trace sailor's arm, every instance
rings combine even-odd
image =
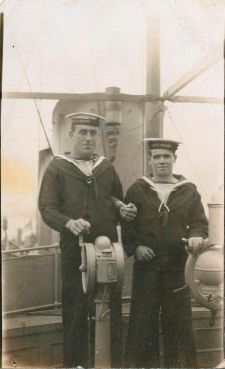
[[[122,202],[123,196],[122,186],[118,175],[116,172],[114,167],[113,166],[114,175],[113,182],[113,186],[111,196],[112,201],[114,204],[116,208],[118,208],[121,218],[127,221],[131,221],[135,218],[137,213],[137,209],[135,205],[131,203],[126,204]]]
[[[131,221],[135,219],[137,212],[137,207],[132,203],[125,204],[120,200],[113,196],[111,198],[115,206],[119,209],[120,213],[120,215],[123,219],[127,221]]]
[[[188,240],[186,240],[188,247],[189,250],[195,254],[199,252],[204,246],[205,244],[205,240],[207,239],[208,235],[208,221],[206,216],[205,213],[203,205],[201,201],[201,197],[197,190],[196,190],[193,195],[193,204],[191,208],[191,210],[189,214],[189,236]],[[184,238],[183,241],[185,242]]]
[[[60,187],[56,172],[50,163],[49,167],[45,171],[41,184],[38,200],[38,207],[42,217],[44,221],[48,226],[57,231],[60,232],[64,229],[66,224],[71,218],[60,212]]]

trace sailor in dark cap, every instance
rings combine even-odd
[[[174,153],[175,153],[180,143],[180,142],[172,140],[160,138],[144,138],[143,141],[147,142],[149,150],[158,149],[164,149],[172,151]]]
[[[99,131],[99,125],[104,121],[103,117],[88,113],[74,113],[67,116],[71,123],[69,135],[71,142],[71,152],[67,155],[58,155],[52,160],[47,168],[42,181],[39,196],[39,209],[46,224],[60,233],[60,244],[62,259],[62,308],[64,332],[64,358],[63,367],[91,367],[88,358],[88,328],[87,324],[88,306],[88,297],[82,292],[81,273],[79,269],[81,262],[79,242],[79,235],[84,232],[84,241],[93,243],[98,236],[108,236],[112,242],[118,241],[116,228],[119,218],[119,213],[124,219],[129,220],[135,216],[136,210],[132,204],[126,205],[122,203],[122,188],[119,177],[109,160],[95,153]],[[119,355],[112,347],[112,362],[114,366],[120,366]],[[121,328],[119,316],[117,322],[113,321],[114,327]],[[120,211],[113,205],[118,204]]]
[[[184,241],[188,240],[189,250],[194,253],[198,252],[207,236],[207,222],[200,196],[195,185],[182,176],[173,173],[173,166],[176,160],[176,151],[180,143],[176,141],[158,138],[146,138],[147,142],[151,174],[141,177],[128,189],[125,200],[134,203],[138,210],[137,216],[133,222],[123,225],[123,242],[125,250],[128,256],[134,255],[133,283],[130,319],[125,367],[141,368],[160,368],[159,339],[159,329],[158,322],[160,311],[163,336],[163,354],[164,360],[163,367],[172,368],[196,368],[196,357],[194,339],[192,327],[191,304],[188,288],[185,284],[184,271],[187,256]]]
[[[116,121],[108,121],[110,122],[106,122],[104,132],[105,130],[106,141],[107,153],[107,157],[109,157],[109,159],[112,163],[115,160],[116,156],[117,149],[118,145],[118,138],[120,134],[121,130],[121,123]]]

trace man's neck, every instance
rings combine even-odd
[[[177,181],[177,180],[171,173],[171,176],[161,177],[163,176],[154,176],[154,175],[150,178],[154,181],[152,182],[161,183],[176,183]]]
[[[69,158],[73,160],[78,160],[89,161],[94,159],[95,155],[93,154],[89,155],[85,155],[75,154],[76,153],[72,154],[72,153],[68,155]]]

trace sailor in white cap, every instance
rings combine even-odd
[[[184,240],[188,239],[188,245],[191,252],[198,252],[207,236],[207,222],[200,196],[195,185],[182,176],[173,173],[173,166],[176,160],[176,151],[180,143],[176,141],[159,138],[146,138],[147,142],[151,174],[141,177],[128,189],[125,200],[133,203],[137,206],[138,212],[134,221],[123,225],[123,242],[125,250],[128,256],[134,255],[133,283],[131,309],[125,366],[139,368],[160,367],[159,342],[159,329],[158,322],[160,310],[163,335],[164,359],[163,367],[172,368],[196,368],[196,358],[194,338],[192,327],[191,304],[188,288],[185,284],[184,269],[187,257]]]
[[[59,155],[52,160],[47,168],[42,181],[39,196],[39,209],[46,224],[60,233],[60,245],[62,256],[62,308],[64,332],[64,358],[63,367],[91,367],[88,358],[88,324],[87,320],[88,310],[88,298],[82,291],[81,274],[79,268],[81,261],[79,242],[79,235],[83,232],[85,241],[93,243],[98,236],[108,236],[112,242],[118,241],[116,228],[119,218],[119,214],[126,220],[132,219],[136,214],[135,206],[122,204],[122,188],[119,177],[109,160],[95,153],[99,133],[98,131],[100,124],[104,121],[103,117],[93,114],[80,112],[71,114],[67,116],[71,123],[71,128],[69,134],[71,142],[71,152],[67,155]],[[112,347],[112,361],[114,366],[120,366],[118,351]],[[113,321],[114,327],[121,328],[120,318],[117,322]],[[119,205],[120,211],[116,208],[115,203]]]

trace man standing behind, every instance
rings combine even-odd
[[[71,153],[67,155],[56,156],[50,163],[46,170],[42,182],[39,195],[39,209],[46,224],[60,233],[61,262],[62,274],[62,307],[64,338],[64,367],[74,367],[79,366],[90,367],[88,360],[88,328],[87,324],[88,308],[88,298],[82,291],[81,273],[79,267],[81,263],[81,253],[79,245],[79,235],[84,233],[84,241],[93,243],[97,237],[103,235],[109,237],[112,242],[118,241],[116,227],[118,220],[118,209],[114,206],[113,198],[122,199],[122,187],[118,176],[114,168],[108,160],[95,154],[98,135],[98,128],[104,118],[96,115],[85,113],[75,113],[68,116],[71,120],[71,129],[69,133],[71,144]],[[135,215],[135,208],[131,205],[120,207],[120,215],[126,220],[132,219]]]
[[[125,250],[128,256],[134,255],[133,283],[129,330],[126,357],[126,367],[136,367],[155,368],[160,367],[159,338],[159,326],[158,322],[160,310],[163,336],[164,367],[183,368],[196,367],[196,354],[192,326],[191,303],[188,289],[185,284],[184,271],[187,255],[184,242],[188,238],[188,247],[191,252],[197,253],[203,245],[204,238],[207,237],[207,219],[205,215],[200,196],[195,185],[180,175],[173,174],[173,166],[176,160],[175,153],[179,143],[174,141],[162,139],[147,139],[149,147],[149,164],[152,170],[152,175],[140,178],[129,188],[126,197],[126,202],[131,202],[135,204],[138,210],[137,216],[133,222],[124,224],[123,231],[123,242]]]

